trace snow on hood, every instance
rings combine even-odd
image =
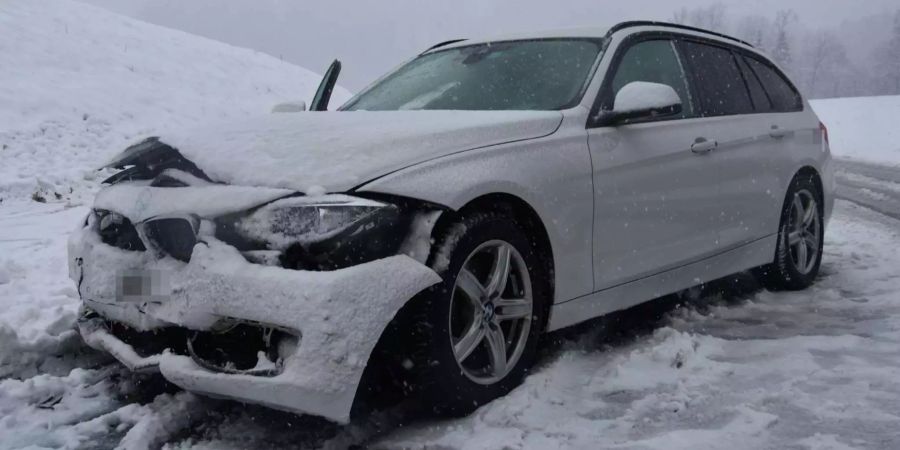
[[[161,135],[159,140],[172,146],[214,180],[232,184],[292,189],[301,191],[332,192],[346,191],[374,178],[411,165],[461,151],[509,142],[546,136],[557,130],[563,115],[555,111],[402,111],[374,112],[360,111],[356,112],[311,112],[291,114],[274,114],[202,129],[190,134]]]

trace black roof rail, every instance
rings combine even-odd
[[[430,51],[444,46],[449,45],[467,40],[465,39],[451,39],[453,40],[449,40],[438,43],[428,48],[422,52],[422,54],[426,53]]]
[[[607,31],[607,37],[616,32],[626,28],[642,26],[660,26],[705,33],[741,43],[752,48],[755,46],[745,41],[735,37],[720,33],[696,27],[691,26],[660,21],[627,21],[616,24]]]

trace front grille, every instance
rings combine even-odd
[[[95,213],[99,222],[99,234],[102,240],[105,244],[129,251],[145,251],[146,249],[135,227],[129,219],[121,215],[112,212],[97,210]]]
[[[158,248],[167,254],[177,259],[185,262],[189,261],[195,244],[197,243],[196,228],[190,219],[182,218],[167,218],[154,220],[146,223],[145,230],[147,236],[153,243]]]
[[[117,322],[107,321],[107,327],[110,333],[132,347],[138,355],[144,358],[160,354],[167,350],[180,355],[187,355],[186,343],[191,334],[187,329],[175,327],[164,328],[150,331],[139,331]]]

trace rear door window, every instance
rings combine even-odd
[[[745,61],[744,57],[738,57],[737,61],[750,93],[754,108],[756,112],[769,112],[773,110],[771,101],[757,76],[749,67]]]
[[[694,75],[702,109],[699,114],[705,117],[744,114],[755,112],[750,96],[736,61],[731,51],[725,48],[691,41],[683,41],[683,46],[686,62],[691,68]]]
[[[782,75],[769,65],[760,61],[755,58],[745,58],[749,66],[759,78],[768,94],[773,104],[773,110],[781,112],[799,111],[803,109],[802,99],[800,95],[792,85]]]
[[[621,58],[612,81],[610,94],[612,98],[623,87],[629,83],[638,81],[664,84],[672,87],[680,97],[682,104],[682,113],[675,118],[686,118],[694,115],[688,82],[677,54],[670,40],[649,40],[636,43],[627,49]]]

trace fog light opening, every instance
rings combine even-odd
[[[193,332],[187,338],[186,346],[188,354],[196,364],[208,370],[222,373],[261,376],[275,376],[282,372],[285,359],[293,355],[299,343],[299,337],[276,328],[239,324],[220,332]]]

